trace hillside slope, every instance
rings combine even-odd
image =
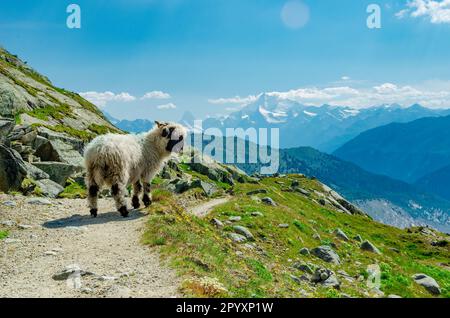
[[[41,75],[15,56],[11,54],[4,49],[0,48],[0,117],[11,118],[15,119],[16,123],[24,125],[43,126],[58,132],[63,132],[77,138],[87,140],[100,133],[119,130],[110,123],[96,106],[75,93],[53,86],[49,79]]]
[[[257,179],[240,179],[232,185],[215,180],[214,173],[206,175],[198,172],[200,166],[182,160],[181,164],[173,165],[154,181],[155,188],[153,192],[154,204],[150,207],[147,231],[144,235],[144,242],[153,247],[159,247],[162,254],[182,277],[182,291],[187,296],[206,297],[386,297],[393,294],[404,297],[429,297],[433,295],[414,280],[413,275],[423,273],[435,279],[440,286],[442,297],[450,297],[450,280],[448,262],[449,253],[447,236],[426,228],[416,228],[404,230],[381,224],[361,213],[342,198],[318,181],[301,175],[290,175]],[[217,189],[208,198],[204,188],[185,188],[180,192],[172,189],[181,189],[182,180],[191,178],[192,184],[198,178]],[[380,286],[376,289],[367,284],[367,279],[374,268],[379,269]],[[169,179],[171,174],[177,174],[178,181]],[[199,213],[199,206],[208,206]]]
[[[352,162],[368,171],[389,176],[389,177],[412,183],[425,175],[450,164],[450,116],[425,118],[408,123],[401,124],[397,123],[380,127],[364,132],[335,151],[334,155],[344,160]]]
[[[104,116],[98,108],[75,93],[53,86],[50,80],[40,74],[16,57],[0,47],[0,190],[5,192],[20,191],[26,194],[36,194],[51,197],[56,197],[62,192],[68,179],[77,178],[82,179],[83,161],[82,154],[85,143],[100,134],[111,132],[121,133],[121,130],[112,125]]]
[[[399,227],[428,224],[445,232],[450,232],[450,201],[427,192],[404,182],[368,172],[351,163],[308,147],[295,148],[279,150],[279,173],[300,173],[310,176],[314,176],[359,206],[377,220],[381,222]],[[235,163],[236,161],[236,152],[232,146],[234,141],[230,138],[223,138],[223,147],[218,147],[216,154],[235,152]],[[262,163],[253,164],[236,164],[239,168],[250,174],[261,172]],[[217,157],[222,163],[226,159]],[[207,145],[208,141],[204,141],[203,148]],[[247,141],[246,149],[250,148]]]
[[[423,189],[431,193],[433,193],[442,197],[450,200],[450,165],[432,172],[424,176],[415,182],[415,186],[419,188]]]

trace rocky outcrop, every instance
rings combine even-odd
[[[3,191],[17,190],[20,188],[22,181],[27,175],[27,171],[24,163],[19,154],[14,150],[5,146],[5,145],[0,144],[0,190]]]
[[[121,132],[112,125],[95,106],[82,98],[78,94],[54,87],[48,79],[35,71],[15,56],[0,47],[0,190],[6,192],[19,190],[25,193],[32,191],[37,194],[54,197],[61,191],[67,179],[77,173],[80,174],[83,167],[83,159],[82,154],[85,143],[96,135],[109,132]],[[29,179],[24,185],[24,179]]]

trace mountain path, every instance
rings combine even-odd
[[[219,205],[223,204],[229,201],[231,199],[228,197],[223,197],[225,198],[221,198],[213,199],[204,203],[199,204],[194,206],[187,209],[188,213],[197,216],[201,218],[206,217],[212,210],[214,208]]]
[[[17,196],[0,195],[0,229],[10,231],[9,237],[0,241],[0,297],[177,297],[182,296],[178,293],[179,281],[174,271],[167,268],[160,259],[157,250],[143,245],[141,239],[147,218],[145,214],[138,210],[131,211],[129,218],[123,218],[115,211],[113,199],[99,199],[99,216],[91,219],[84,199],[66,199],[50,200],[52,205],[37,205],[28,203],[29,198]],[[82,276],[79,270],[67,279],[56,280],[52,277],[74,263],[82,270],[94,274]],[[9,199],[17,206],[10,207],[3,205]]]

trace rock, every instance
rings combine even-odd
[[[355,281],[353,280],[355,279],[348,274],[348,273],[343,270],[338,270],[337,273],[338,274],[348,281],[351,282]]]
[[[308,248],[304,247],[305,248],[301,248],[299,252],[301,255],[305,255],[305,256],[310,254],[310,252]]]
[[[52,203],[48,199],[40,198],[31,198],[27,200],[26,201],[27,204],[40,205],[51,205]]]
[[[246,227],[240,226],[233,226],[234,231],[238,233],[239,234],[243,235],[246,239],[250,241],[254,241],[255,240],[253,235]]]
[[[7,200],[9,201],[4,201],[2,204],[2,205],[12,208],[16,207],[17,205],[15,201]]]
[[[16,223],[14,221],[8,220],[6,221],[1,221],[0,224],[1,225],[8,227],[12,227],[15,226]]]
[[[318,233],[314,233],[312,237],[312,238],[316,240],[321,241],[321,237]]]
[[[255,190],[252,191],[246,193],[248,194],[246,195],[250,196],[260,194],[267,194],[267,190],[263,189],[259,189]]]
[[[5,145],[0,144],[0,191],[8,192],[8,191],[20,189],[22,181],[26,177],[27,173],[26,167],[24,162],[19,154],[14,150],[5,146]]]
[[[294,275],[289,275],[292,280],[297,283],[300,284],[302,283],[302,279]]]
[[[261,199],[263,203],[273,206],[276,206],[277,205],[273,199],[269,197],[266,197]]]
[[[297,269],[307,273],[312,274],[314,273],[313,268],[307,264],[303,263],[294,263],[293,267]]]
[[[255,212],[251,212],[251,216],[258,217],[262,217],[265,215],[262,213],[257,211]]]
[[[318,268],[314,273],[311,279],[312,282],[320,284],[325,287],[330,287],[338,289],[340,288],[340,283],[335,274],[331,271],[327,269],[323,268]]]
[[[117,277],[111,276],[101,276],[97,278],[101,281],[112,281],[117,280]]]
[[[226,183],[230,185],[234,185],[232,174],[219,164],[210,158],[206,156],[201,156],[198,154],[193,153],[192,158],[189,163],[187,163],[192,170],[204,175],[205,175],[212,180]]]
[[[311,250],[311,254],[327,262],[329,262],[335,264],[340,264],[340,258],[338,254],[329,246],[325,245],[314,248],[314,249]]]
[[[431,242],[432,247],[433,246],[440,247],[445,247],[450,243],[446,240],[438,240],[440,241],[435,241]]]
[[[237,222],[241,221],[241,217],[239,216],[230,216],[229,219],[229,221],[233,222]]]
[[[326,200],[322,198],[321,197],[318,201],[320,205],[325,206],[327,202],[326,201]]]
[[[82,167],[74,165],[60,162],[34,162],[33,165],[43,171],[48,175],[46,179],[50,179],[55,182],[64,187],[67,179],[73,175],[82,171]],[[33,179],[38,180],[37,177]]]
[[[359,234],[354,237],[352,238],[355,240],[359,242],[362,242],[363,241],[361,236]]]
[[[211,225],[212,223],[215,227],[219,228],[223,228],[224,226],[224,224],[219,220],[215,218],[214,218],[212,219],[211,220]]]
[[[279,224],[278,227],[281,228],[289,228],[289,224]]]
[[[246,241],[247,240],[246,237],[240,234],[234,233],[229,233],[227,234],[228,236],[233,242],[238,243],[242,243]]]
[[[295,191],[305,196],[309,196],[308,197],[310,196],[310,192],[302,188],[296,188]]]
[[[194,188],[201,188],[208,197],[209,197],[215,194],[218,190],[216,186],[214,184],[206,182],[200,180],[196,180],[191,183],[191,187]]]
[[[84,270],[80,268],[81,267],[77,264],[73,264],[71,265],[67,265],[65,269],[53,275],[52,278],[57,281],[66,280],[72,275],[78,275],[82,276],[91,275],[95,275],[92,273]]]
[[[421,273],[420,274],[416,274],[412,276],[412,277],[416,283],[422,286],[429,292],[434,295],[440,295],[441,293],[440,287],[436,281],[431,277]]]
[[[300,186],[300,185],[299,181],[295,180],[293,180],[291,184],[291,188],[296,188]]]
[[[360,249],[363,250],[378,254],[382,254],[381,253],[370,241],[365,241],[360,245]]]
[[[25,230],[26,229],[30,229],[33,227],[30,225],[20,224],[16,225],[21,229]]]
[[[175,192],[178,193],[183,193],[191,189],[198,188],[202,189],[206,196],[211,196],[214,194],[218,191],[217,187],[214,184],[210,183],[197,179],[191,182],[191,181],[184,179],[176,179],[175,184]]]
[[[6,140],[6,136],[8,136],[11,132],[13,129],[15,125],[14,121],[2,118],[0,118],[0,143],[4,143]]]
[[[27,172],[27,177],[33,180],[37,180],[48,179],[50,178],[49,174],[38,168],[32,164],[27,162],[24,162]]]
[[[44,252],[44,255],[47,256],[56,256],[57,254],[57,252],[53,251],[48,251]]]
[[[349,239],[345,233],[340,229],[339,228],[335,230],[334,233],[336,237],[343,240],[348,242],[349,240]]]
[[[40,188],[43,196],[51,198],[56,198],[60,193],[64,191],[63,187],[57,183],[49,179],[45,179],[41,180],[35,181],[36,185]]]
[[[387,296],[387,298],[398,299],[402,298],[403,297],[393,294],[391,294]]]
[[[22,241],[18,239],[8,238],[7,238],[2,241],[6,243],[6,244],[10,244],[19,243]]]
[[[75,150],[73,145],[66,142],[60,139],[53,139],[39,146],[35,151],[35,155],[39,157],[43,161],[53,161],[65,163],[79,167],[83,167],[84,160],[79,151]]]

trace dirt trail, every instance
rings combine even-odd
[[[229,201],[230,200],[229,196],[224,198],[220,198],[211,200],[201,204],[188,208],[188,213],[195,215],[201,218],[207,216],[212,209],[217,206],[225,203]]]
[[[145,214],[139,211],[132,211],[129,218],[123,218],[114,210],[112,199],[99,199],[99,215],[95,220],[89,216],[85,200],[77,199],[50,200],[52,205],[38,205],[28,203],[29,198],[0,195],[0,228],[8,230],[10,234],[7,239],[0,240],[0,297],[177,297],[179,283],[174,272],[162,264],[156,251],[142,245],[140,240],[146,219]],[[81,276],[79,270],[68,279],[56,280],[51,277],[75,263],[82,270],[93,274]],[[14,201],[16,206],[10,207],[3,205],[6,200]]]

